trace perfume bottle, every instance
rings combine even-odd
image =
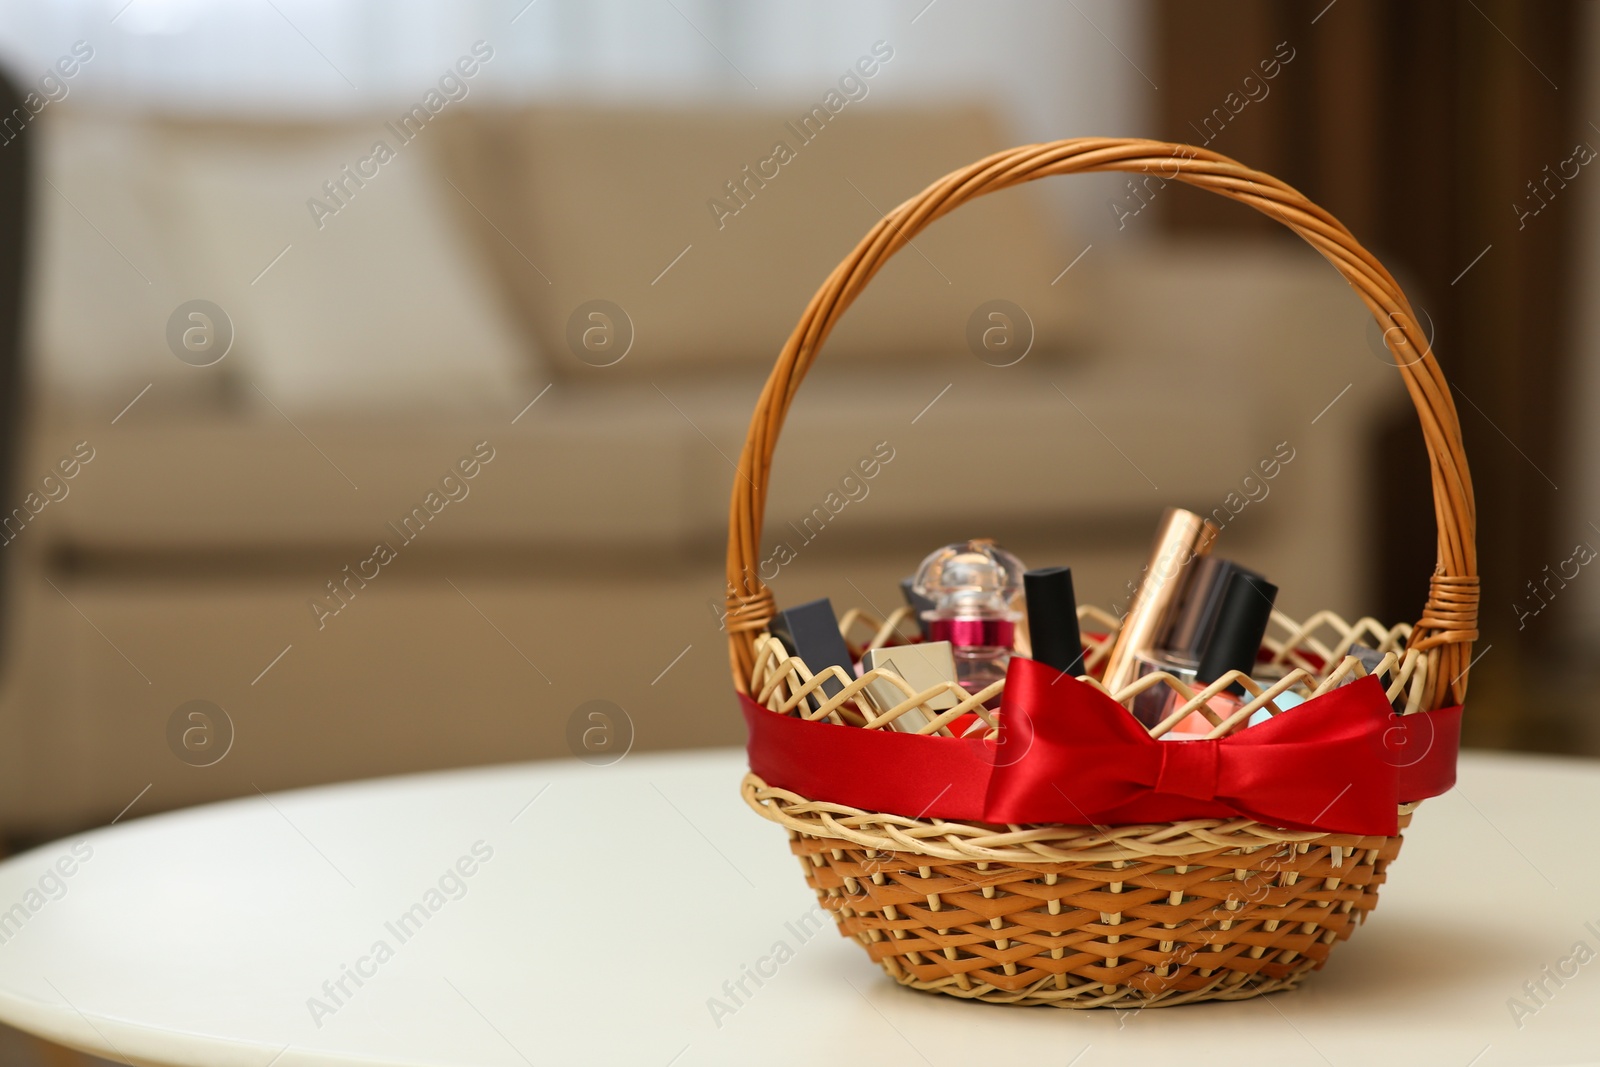
[[[1023,586],[1024,565],[1017,557],[985,538],[945,546],[932,553],[920,564],[912,590],[932,603],[933,607],[923,613],[931,641],[949,641],[953,647],[958,682],[972,694],[1004,678],[1012,650],[1016,624],[1021,615],[1012,606]]]

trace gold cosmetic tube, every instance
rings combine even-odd
[[[1169,507],[1163,515],[1150,559],[1106,662],[1102,683],[1113,695],[1134,681],[1138,673],[1137,655],[1151,652],[1168,625],[1172,611],[1180,600],[1184,585],[1193,570],[1188,565],[1195,559],[1209,553],[1218,532],[1215,526],[1194,512]]]

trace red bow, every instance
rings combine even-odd
[[[1265,723],[1217,740],[1176,742],[1153,740],[1125,709],[1100,691],[1034,661],[1014,657],[1008,673],[998,743],[865,730],[780,716],[741,697],[749,730],[750,767],[771,785],[792,790],[810,799],[892,814],[1000,824],[1042,823],[1115,825],[1243,816],[1274,827],[1385,836],[1397,833],[1396,805],[1442,793],[1454,785],[1460,707],[1397,717],[1377,679],[1364,679],[1311,700]]]

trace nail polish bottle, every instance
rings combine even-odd
[[[1159,644],[1159,651],[1137,653],[1137,677],[1142,678],[1152,673],[1164,672],[1193,688],[1199,662],[1215,628],[1229,580],[1236,573],[1255,574],[1232,561],[1221,557],[1202,556],[1190,565],[1192,573],[1181,594]],[[1131,706],[1134,717],[1147,727],[1154,726],[1166,717],[1172,689],[1157,684],[1136,696]]]
[[[952,643],[959,682],[969,692],[975,693],[1004,677],[1013,646],[1016,623],[1020,616],[1011,605],[1021,591],[1024,566],[1017,557],[985,538],[945,546],[929,555],[920,566],[912,590],[931,601],[934,607],[924,613],[930,640]]]
[[[1194,688],[1203,688],[1233,670],[1249,676],[1254,669],[1278,590],[1276,586],[1257,575],[1240,570],[1230,575],[1210,638],[1195,670]],[[1247,702],[1249,695],[1241,683],[1236,681],[1207,701],[1207,707],[1221,719],[1226,719]],[[1205,737],[1214,727],[1197,709],[1162,737],[1173,740],[1192,740]],[[1168,717],[1183,701],[1175,690],[1170,695],[1164,713]]]
[[[1195,666],[1203,653],[1217,620],[1230,577],[1237,572],[1254,573],[1229,559],[1215,556],[1206,556],[1195,560],[1192,567],[1193,572],[1174,610],[1171,621],[1157,646],[1169,658]]]
[[[1157,683],[1134,697],[1129,708],[1138,722],[1149,729],[1165,719],[1171,708],[1175,691],[1165,684]],[[1141,654],[1137,657],[1138,679],[1158,672],[1168,674],[1191,689],[1196,688],[1197,661],[1170,658],[1161,653]]]
[[[1341,688],[1368,675],[1376,673],[1385,655],[1365,645],[1355,644],[1348,649],[1346,655],[1356,658],[1366,673],[1349,672],[1334,688]],[[1305,702],[1305,698],[1290,689],[1274,698],[1273,702],[1281,712]],[[1263,708],[1252,714],[1248,725],[1255,726],[1271,718],[1271,712]],[[1258,681],[1268,684],[1281,678],[1286,671],[1282,666],[1264,678],[1259,670],[1256,676]],[[1403,693],[1396,700],[1403,707],[1405,698]]]
[[[1280,713],[1305,702],[1305,698],[1291,690],[1287,690],[1273,698],[1272,702],[1277,708]],[[1273,716],[1271,711],[1264,707],[1252,714],[1248,722],[1248,726],[1256,726],[1263,722],[1270,720]]]
[[[1075,677],[1084,673],[1084,656],[1071,571],[1070,567],[1055,567],[1027,571],[1024,575],[1024,592],[1032,659]]]

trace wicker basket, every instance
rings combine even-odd
[[[1150,825],[990,825],[867,811],[774,787],[752,773],[743,782],[744,799],[762,816],[785,827],[811,886],[841,926],[900,984],[996,1003],[1129,1007],[1244,998],[1296,986],[1370,910],[1402,838],[1276,829],[1245,818],[1197,819]],[[1049,175],[1099,171],[1151,173],[1230,196],[1282,221],[1332,262],[1376,317],[1419,415],[1430,455],[1439,557],[1424,613],[1414,626],[1386,629],[1366,619],[1352,627],[1324,612],[1303,626],[1276,615],[1280,635],[1268,643],[1290,674],[1264,691],[1250,684],[1253,701],[1212,731],[1227,735],[1292,682],[1307,681],[1324,691],[1357,666],[1342,655],[1359,635],[1394,653],[1382,665],[1391,698],[1404,695],[1407,714],[1462,703],[1477,613],[1474,501],[1451,392],[1394,278],[1335,219],[1283,182],[1205,149],[1156,141],[1096,138],[1021,147],[989,157],[943,178],[887,215],[824,282],[782,350],[753,415],[733,488],[728,559],[728,626],[735,687],[775,714],[830,719],[876,730],[931,696],[910,693],[902,706],[863,722],[851,699],[866,681],[835,675],[846,689],[815,706],[822,682],[766,635],[774,600],[754,575],[771,460],[788,405],[831,328],[884,262],[935,219],[974,197]],[[866,631],[857,647],[894,642],[899,619],[867,620],[852,612],[841,625]],[[946,733],[957,717],[1000,693],[999,683],[936,718],[922,731]],[[1137,685],[1172,684],[1189,702],[1152,733],[1163,732],[1207,697],[1159,675]],[[1415,804],[1400,805],[1398,825],[1405,828]],[[1089,664],[1105,654],[1097,642]]]

